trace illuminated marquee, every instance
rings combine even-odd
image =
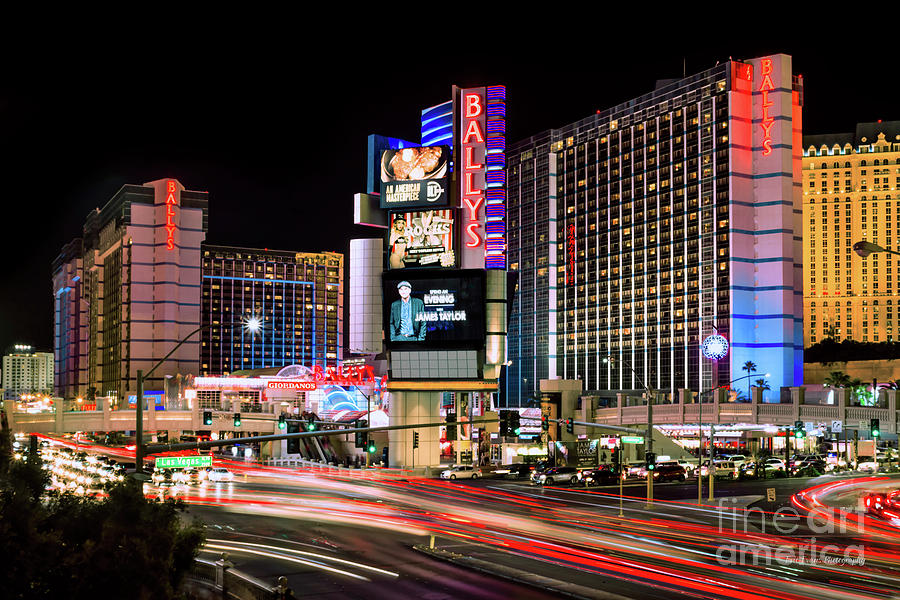
[[[173,250],[175,246],[174,243],[174,235],[176,228],[174,218],[176,214],[175,209],[177,202],[175,195],[177,190],[175,180],[168,180],[166,183],[166,223],[165,228],[167,236],[166,241],[166,246],[167,250]]]
[[[466,248],[474,249],[483,247],[483,266],[489,269],[506,269],[505,218],[506,191],[505,150],[505,86],[492,86],[484,88],[462,89],[460,99],[461,132],[460,139],[460,198],[464,216],[461,225],[461,236]],[[463,267],[482,267],[469,263]]]
[[[762,96],[762,118],[760,124],[763,131],[762,156],[768,156],[772,151],[772,128],[774,124],[774,118],[769,115],[769,108],[775,104],[769,99],[769,92],[775,90],[775,86],[772,79],[773,65],[772,59],[766,58],[761,60],[760,67],[760,72],[762,79],[759,90]]]
[[[574,284],[576,279],[575,273],[577,257],[576,242],[576,227],[574,223],[569,223],[567,229],[567,247],[568,261],[566,273],[566,281],[567,285]]]
[[[318,388],[316,382],[299,381],[268,381],[266,389],[283,390],[314,391]]]

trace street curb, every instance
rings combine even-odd
[[[414,545],[413,549],[426,555],[493,576],[505,579],[542,590],[563,595],[581,600],[639,600],[635,598],[611,593],[531,573],[518,569],[494,564],[484,560],[422,545]]]

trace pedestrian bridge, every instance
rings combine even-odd
[[[9,424],[14,432],[47,434],[54,433],[129,431],[135,431],[136,410],[113,410],[108,407],[94,410],[50,410],[42,412],[19,411],[14,405],[8,414]],[[213,424],[208,426],[202,423],[202,408],[181,410],[145,410],[143,414],[143,428],[145,432],[165,431],[176,432],[201,430],[215,432],[236,430],[245,433],[278,433],[277,416],[272,413],[241,413],[241,424],[238,429],[233,423],[233,412],[212,410]]]
[[[879,419],[882,434],[896,434],[898,430],[897,390],[881,390],[877,406],[855,406],[848,403],[850,390],[836,389],[833,394],[808,399],[798,388],[792,388],[793,394],[790,403],[761,403],[757,393],[751,402],[740,403],[730,402],[718,402],[662,404],[654,404],[652,408],[652,422],[657,425],[673,425],[705,423],[720,425],[746,424],[765,425],[780,427],[792,426],[798,421],[830,424],[834,421],[841,421],[844,429],[863,430],[868,431],[871,419]],[[630,398],[624,394],[618,394],[614,407],[598,407],[587,397],[581,397],[580,420],[601,424],[623,426],[648,424],[648,407],[643,398]],[[831,404],[819,403],[826,398],[832,400]]]

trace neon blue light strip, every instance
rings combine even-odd
[[[240,281],[265,282],[308,285],[314,285],[314,282],[307,281],[289,280],[271,279],[251,278],[227,276],[205,275],[202,277],[209,279],[235,280]],[[337,284],[327,284],[330,285],[339,285]]]

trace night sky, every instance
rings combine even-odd
[[[303,30],[291,36],[257,36],[262,42],[224,34],[209,39],[184,29],[167,36],[149,31],[109,31],[107,37],[87,46],[20,47],[7,58],[0,84],[0,169],[6,218],[2,239],[3,279],[0,296],[0,352],[15,343],[30,343],[43,350],[52,350],[51,262],[65,243],[80,235],[86,213],[106,203],[123,184],[138,184],[166,177],[178,178],[188,189],[210,192],[208,242],[301,251],[349,251],[349,238],[370,236],[374,230],[352,226],[352,195],[365,189],[366,136],[373,132],[417,141],[420,109],[449,100],[450,86],[507,85],[507,138],[510,143],[552,127],[558,127],[652,90],[656,79],[681,77],[684,59],[688,75],[710,67],[718,61],[785,52],[794,56],[794,71],[805,76],[804,133],[852,131],[857,121],[900,120],[895,92],[876,85],[893,59],[890,47],[863,62],[846,45],[818,39],[727,41],[682,48],[679,40],[650,37],[636,48],[594,33],[561,43],[536,43],[528,31],[501,41],[502,51],[455,53],[442,46],[438,37],[407,50],[402,41],[358,40],[358,33],[306,42]]]

